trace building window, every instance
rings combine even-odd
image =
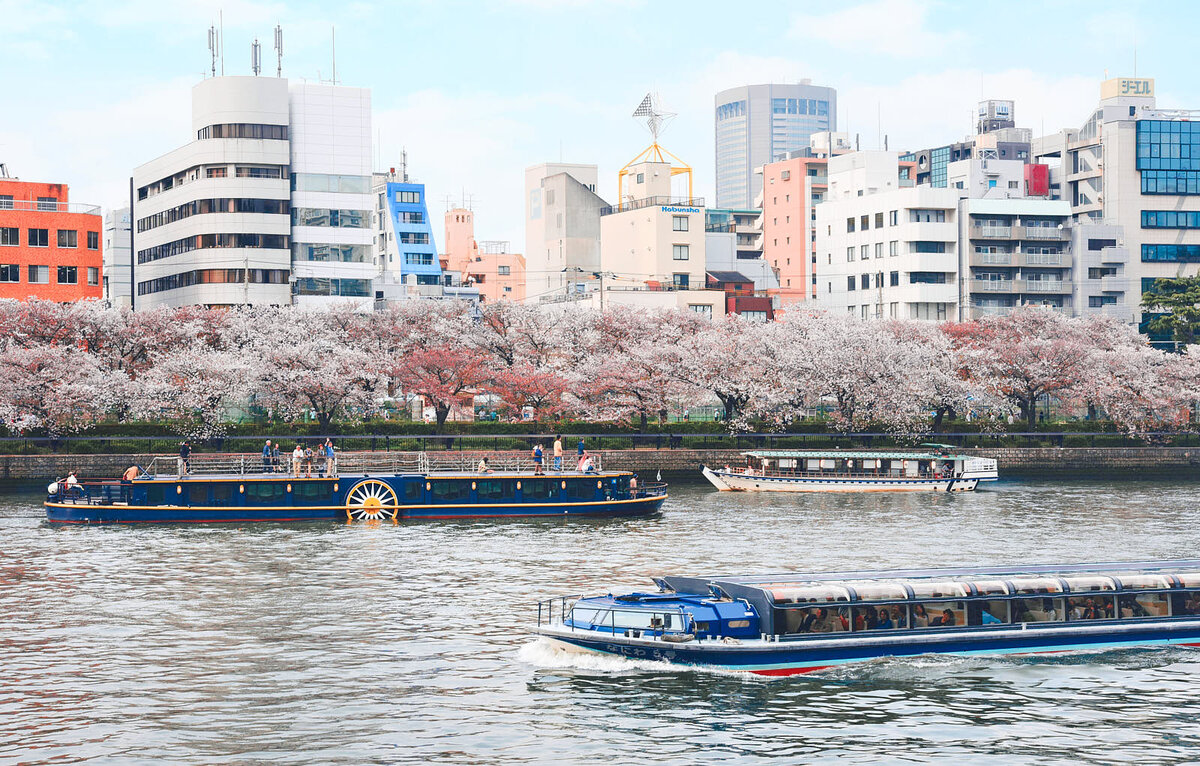
[[[1141,214],[1141,228],[1189,229],[1200,228],[1200,211],[1163,211],[1143,210]]]
[[[900,285],[899,276],[899,271],[892,271],[889,275],[889,285],[894,287]]]
[[[919,253],[946,253],[946,243],[939,241],[917,241],[912,243],[912,252]]]
[[[1142,244],[1141,249],[1141,261],[1146,262],[1200,262],[1200,245],[1170,244]]]
[[[406,252],[404,255],[404,262],[406,265],[427,266],[432,266],[433,255],[429,253],[422,253]]]
[[[398,241],[403,244],[429,244],[429,237],[428,233],[400,232],[398,235]]]
[[[1008,188],[1011,189],[1017,189],[1019,186],[1019,182],[1010,180],[1008,183]]]
[[[49,266],[45,265],[31,265],[27,267],[28,282],[31,284],[49,284]]]
[[[371,281],[366,279],[330,278],[299,278],[293,284],[293,294],[300,296],[322,296],[365,297],[371,295]]]
[[[883,243],[882,242],[874,244],[874,252],[875,258],[879,259],[883,257]]]
[[[707,317],[711,319],[713,314],[713,307],[709,304],[689,304],[689,310]]]
[[[644,173],[637,173],[636,176],[636,184],[640,184],[644,183]]]
[[[403,204],[418,204],[421,200],[421,196],[419,191],[396,191],[396,202]]]
[[[273,179],[287,178],[287,169],[280,166],[247,166],[237,165],[235,169],[235,176],[240,178]],[[347,191],[344,189],[331,188],[327,189],[302,189],[300,190],[341,191]],[[298,181],[294,178],[291,185],[296,189]],[[368,192],[364,185],[360,186],[362,194]],[[329,176],[329,178],[337,178],[337,176]]]
[[[675,273],[673,276],[673,285],[679,289],[689,289],[689,275],[686,273]]]
[[[60,230],[57,231],[57,246],[60,248],[77,248],[77,230]]]
[[[896,256],[900,253],[898,248],[899,242],[895,240],[889,242],[889,256]]]
[[[673,231],[680,232],[686,232],[689,230],[688,225],[689,220],[687,216],[672,216],[672,223]]]
[[[869,259],[869,245],[864,244],[860,246],[860,259],[864,261]]]
[[[276,140],[288,140],[288,126],[281,125],[234,123],[232,124],[216,124],[200,129],[197,134],[198,140],[225,138],[234,138]]]
[[[860,278],[860,285],[861,289],[866,290],[870,288],[870,274],[862,274]]]
[[[404,224],[421,224],[425,222],[425,217],[423,212],[419,211],[399,211],[397,215],[398,222]]]
[[[9,283],[16,283],[20,281],[20,266],[15,264],[0,264],[0,282]]]
[[[27,243],[29,247],[48,247],[48,229],[28,229]]]
[[[78,283],[77,267],[73,266],[57,266],[57,284],[64,285],[73,285]]]
[[[848,275],[847,278],[847,291],[856,291],[856,281],[854,275]]]
[[[99,284],[99,267],[87,267],[87,275],[88,285],[95,286]]]
[[[217,167],[212,167],[206,168],[206,178],[224,178],[228,176],[228,168],[225,166],[219,166]]]
[[[57,198],[53,197],[38,197],[37,206],[37,210],[42,211],[55,211],[57,208]]]
[[[790,170],[782,170],[780,176],[782,181],[786,181],[790,180]]]
[[[0,209],[14,209],[14,195],[0,195]]]
[[[874,225],[877,229],[883,227],[883,212],[877,212],[874,217]]]
[[[0,227],[0,246],[19,246],[20,242],[19,233],[19,228],[13,227]]]
[[[889,211],[889,225],[892,226],[898,225],[898,210]]]
[[[370,228],[370,212],[365,210],[352,210],[317,208],[292,208],[292,221],[294,226],[332,227],[339,228]]]
[[[846,254],[847,262],[851,262],[855,261],[855,249],[852,245],[846,248]]]
[[[1089,308],[1099,308],[1108,305],[1115,305],[1117,302],[1117,296],[1102,295],[1100,296],[1089,296]]]
[[[945,210],[937,209],[910,209],[910,222],[915,223],[941,223],[945,222]]]
[[[498,275],[503,276],[507,276],[511,274],[511,267],[509,266],[503,265],[498,267]]]
[[[946,284],[946,274],[943,272],[910,272],[910,284]]]
[[[91,250],[99,250],[99,232],[89,231],[87,234],[87,247]]]
[[[865,231],[869,230],[870,226],[870,214],[860,216],[860,230]]]
[[[848,217],[846,220],[846,232],[851,233],[855,231],[855,219],[852,217]]]

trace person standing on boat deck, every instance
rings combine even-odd
[[[187,440],[183,440],[180,445],[179,454],[178,476],[182,476],[187,475],[190,471],[190,465],[189,465],[191,450],[190,446]]]
[[[280,442],[276,441],[271,450],[272,472],[279,473],[283,472],[283,466],[280,447]]]
[[[297,477],[299,477],[301,472],[301,467],[304,455],[304,451],[298,442],[292,453],[292,474]]]
[[[536,444],[532,452],[532,456],[534,467],[534,475],[540,475],[543,473],[542,466],[544,453],[540,444]]]
[[[121,498],[122,502],[128,503],[132,502],[132,481],[137,478],[140,473],[140,469],[137,465],[132,465],[123,473],[120,481],[121,487]]]
[[[577,445],[577,458],[582,459],[586,452],[585,445],[583,437],[581,437]]]
[[[304,469],[306,478],[312,478],[312,467],[314,455],[311,445],[306,445],[303,452],[304,458]]]
[[[272,473],[272,449],[271,440],[267,439],[262,451],[263,473]]]
[[[335,475],[336,461],[334,446],[330,438],[327,437],[323,450],[325,461],[325,473],[327,477],[332,477]]]
[[[563,450],[562,439],[561,435],[557,435],[553,443],[554,465],[554,470],[558,472],[562,471]]]

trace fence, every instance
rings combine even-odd
[[[576,443],[582,439],[588,452],[625,450],[714,449],[754,450],[763,449],[910,448],[926,440],[964,448],[1037,447],[1091,447],[1200,446],[1200,432],[1069,432],[1017,431],[1013,432],[951,432],[905,437],[883,432],[829,433],[800,433],[794,432],[742,434],[674,432],[666,433],[564,434],[567,460],[575,460]],[[195,454],[240,453],[260,455],[265,437],[281,444],[281,460],[290,460],[290,453],[297,443],[316,447],[330,437],[341,452],[394,452],[459,453],[530,450],[539,443],[549,458],[553,434],[376,435],[274,435],[264,436],[232,436],[191,443]],[[177,454],[181,438],[171,435],[127,437],[0,437],[0,454]]]

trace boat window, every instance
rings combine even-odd
[[[403,487],[403,501],[407,504],[412,504],[419,503],[423,498],[423,482],[419,481],[406,481]]]
[[[318,504],[331,499],[331,485],[324,482],[299,482],[293,485],[293,504]]]
[[[1174,574],[1179,580],[1182,586],[1186,588],[1200,588],[1200,572],[1178,572]]]
[[[891,630],[905,627],[907,621],[904,619],[905,605],[882,605],[880,606],[864,606],[854,607],[852,611],[855,631],[870,630]]]
[[[989,595],[1008,595],[1008,589],[1007,584],[1001,580],[975,580],[970,583],[975,587],[977,594],[982,596]]]
[[[1085,621],[1101,619],[1111,619],[1114,615],[1114,598],[1110,596],[1080,596],[1067,599],[1067,616],[1070,621]]]
[[[1172,584],[1170,580],[1166,575],[1154,574],[1126,574],[1117,576],[1123,588],[1128,589],[1146,589],[1171,588]]]
[[[907,600],[907,592],[901,583],[893,582],[847,582],[846,585],[854,590],[859,601],[884,601]]]
[[[1134,595],[1123,595],[1118,597],[1118,607],[1119,616],[1123,619],[1159,617],[1167,616],[1169,613],[1167,601],[1167,594],[1155,593]]]
[[[1062,592],[1063,588],[1061,582],[1053,578],[1025,577],[1027,578],[1015,578],[1011,580],[1012,585],[1016,594],[1033,594],[1056,593]]]
[[[823,607],[779,610],[784,616],[783,624],[785,633],[798,634],[841,632],[849,629],[849,620],[840,614],[840,610],[835,607]]]
[[[515,499],[515,480],[507,479],[489,479],[477,481],[477,496],[480,501],[498,501],[507,500],[511,501]]]
[[[980,600],[968,602],[967,609],[967,625],[993,625],[1004,624],[1010,622],[1009,607],[1009,601],[1001,599],[993,600]]]
[[[250,506],[261,505],[272,505],[282,503],[286,496],[286,484],[280,480],[273,482],[250,482],[246,484],[246,505]]]
[[[915,598],[929,598],[963,596],[968,596],[968,591],[966,585],[960,582],[944,582],[915,580],[909,583]]]
[[[767,584],[760,587],[770,592],[775,604],[838,601],[849,601],[849,592],[843,587],[828,585],[807,585]]]
[[[583,480],[575,480],[567,482],[567,497],[574,500],[594,500],[597,490],[595,481],[588,479]]]
[[[146,487],[146,504],[152,506],[162,505],[165,504],[165,485],[150,485]]]
[[[1042,598],[1015,599],[1012,602],[1012,619],[1014,623],[1060,621],[1064,619],[1064,600],[1060,598]]]
[[[683,616],[679,612],[640,610],[626,610],[614,609],[607,614],[603,622],[595,624],[609,625],[618,628],[633,628],[667,630],[681,630],[684,626]]]
[[[1192,591],[1190,592],[1172,594],[1172,615],[1178,616],[1183,615],[1200,615],[1200,592]]]
[[[575,606],[570,613],[570,619],[580,624],[598,624],[597,617],[601,615],[607,615],[607,610],[588,607]]]
[[[914,628],[962,626],[966,624],[966,617],[965,602],[959,601],[933,601],[913,605],[912,622]]]
[[[1110,591],[1115,589],[1115,584],[1112,578],[1103,576],[1071,576],[1064,578],[1070,591],[1075,592],[1102,591]]]
[[[558,489],[557,481],[544,479],[529,479],[523,481],[522,487],[523,491],[523,499],[526,501],[537,501],[548,500],[556,498]]]
[[[236,486],[231,482],[218,482],[211,485],[212,497],[212,505],[222,507],[233,505],[233,499],[235,496]]]
[[[466,480],[432,480],[431,485],[431,494],[433,503],[446,502],[451,502],[468,499],[470,492],[470,482]]]

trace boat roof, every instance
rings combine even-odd
[[[515,479],[519,480],[588,478],[599,479],[633,475],[631,471],[612,470],[596,471],[588,473],[572,470],[555,471],[549,470],[541,474],[534,474],[530,471],[498,471],[482,474],[477,471],[432,471],[427,473],[413,472],[366,472],[340,473],[334,476],[297,476],[286,473],[247,473],[239,474],[191,473],[181,476],[174,474],[144,474],[135,479],[138,483],[154,481],[168,483],[199,481],[229,482],[266,480],[295,482],[314,481],[351,481],[366,478],[378,478],[469,479],[487,480],[498,479]]]
[[[852,450],[755,450],[741,453],[745,455],[761,458],[828,458],[855,459],[924,459],[928,460],[967,457],[969,456],[937,452],[919,452]]]

